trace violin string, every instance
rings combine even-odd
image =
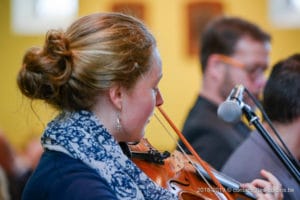
[[[209,182],[202,173],[203,172],[201,172],[196,168],[194,163],[189,157],[183,148],[179,143],[177,139],[177,137],[176,139],[167,128],[162,121],[154,111],[154,115],[156,119],[157,119],[160,124],[165,130],[171,138],[176,144],[180,150],[183,154],[184,156],[190,163],[198,173],[204,181],[209,187],[212,192],[214,192],[214,194],[219,198],[217,199],[221,199],[219,195],[219,194],[216,193],[215,188],[214,190],[212,186]]]

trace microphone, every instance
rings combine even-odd
[[[226,122],[233,123],[238,122],[240,119],[242,114],[243,98],[243,94],[245,89],[243,85],[236,85],[232,90],[231,92],[225,101],[219,105],[217,112],[219,118],[220,118]]]

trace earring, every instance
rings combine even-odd
[[[122,127],[120,120],[121,122],[120,118],[120,114],[118,112],[116,120],[116,127],[117,131],[121,131],[121,127]]]

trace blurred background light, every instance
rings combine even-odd
[[[300,1],[298,0],[269,0],[269,17],[271,22],[275,27],[285,29],[289,29],[300,28]]]
[[[11,3],[12,3],[11,8],[12,10],[11,15],[11,27],[12,31],[16,34],[27,35],[33,35],[44,34],[48,29],[59,28],[64,28],[68,26],[77,16],[78,10],[78,0],[23,0],[12,0]]]

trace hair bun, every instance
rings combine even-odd
[[[52,30],[48,32],[46,36],[46,41],[45,45],[44,50],[46,54],[49,54],[55,57],[59,56],[63,58],[63,57],[67,58],[68,57],[72,57],[72,53],[70,50],[69,45],[69,41],[65,36],[63,32],[59,30]]]
[[[72,73],[72,55],[69,49],[69,44],[68,40],[64,37],[64,33],[61,31],[54,31],[54,30],[47,33],[46,41],[43,49],[38,47],[30,48],[25,54],[23,60],[23,65],[19,73],[18,78],[18,85],[22,92],[27,96],[34,99],[42,99],[52,104],[53,101],[58,101],[61,97],[61,92],[66,85],[69,80]]]

